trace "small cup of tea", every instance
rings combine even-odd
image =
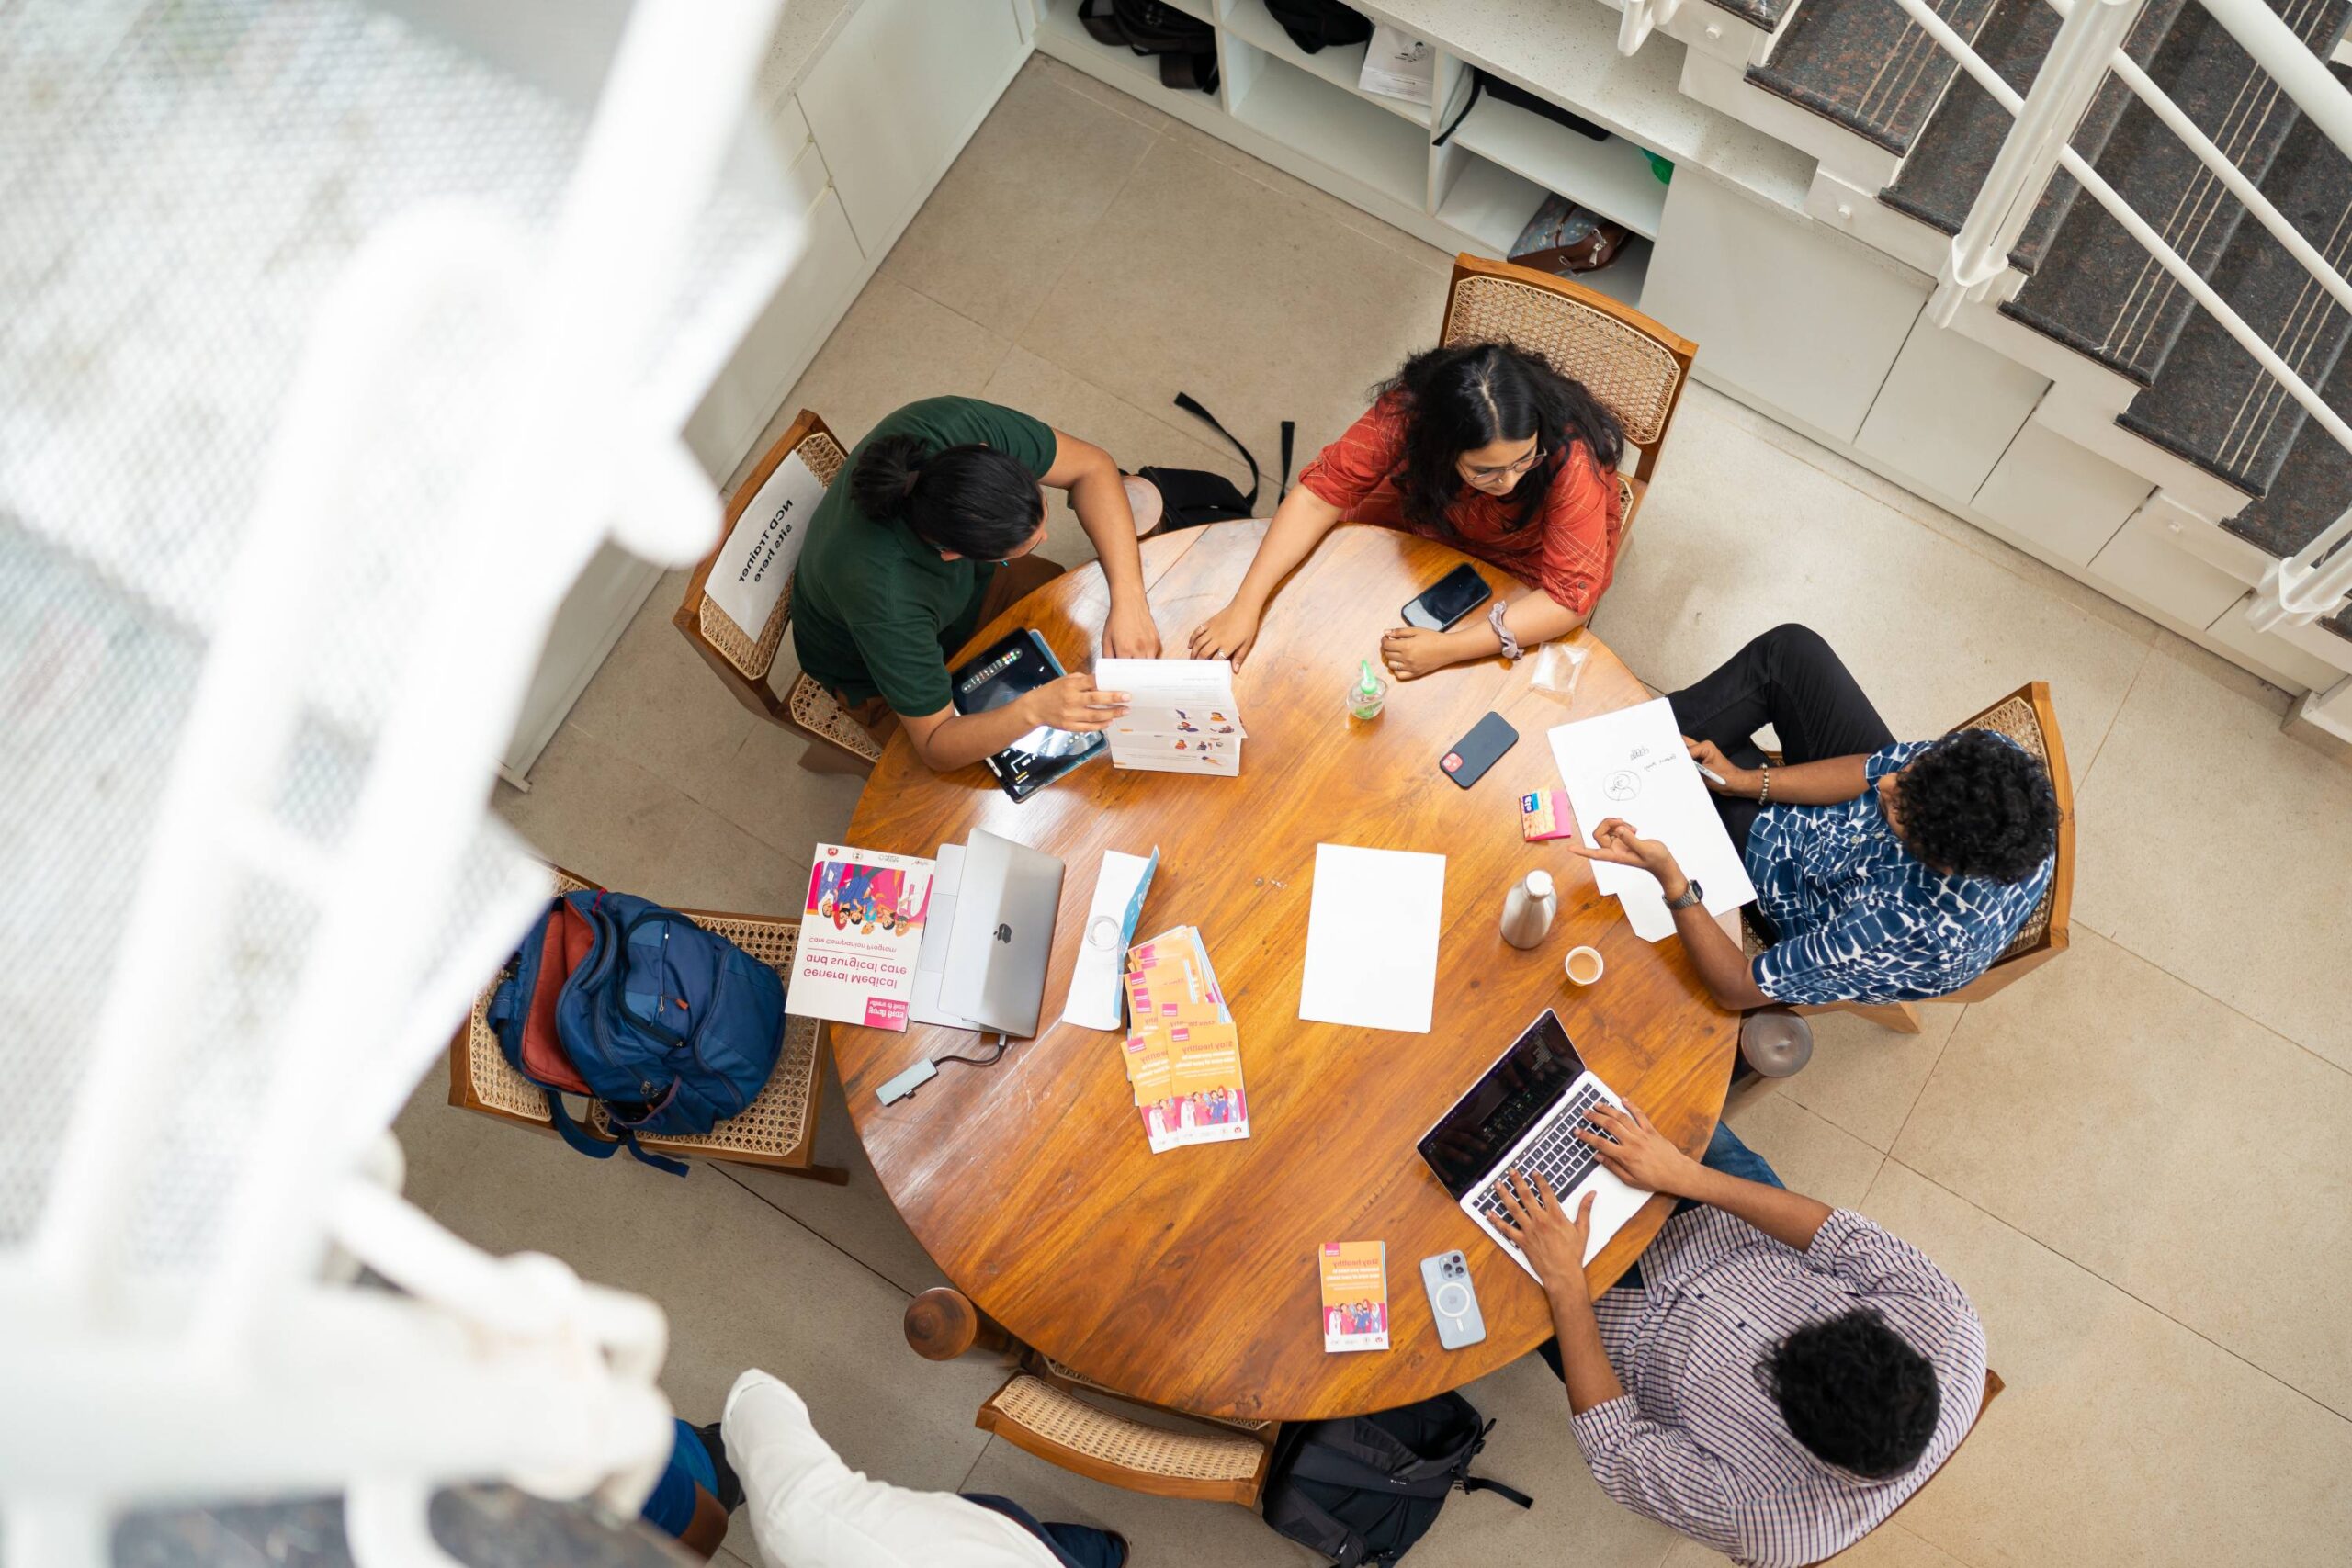
[[[1605,966],[1601,953],[1589,945],[1580,945],[1570,950],[1566,956],[1564,966],[1566,979],[1577,986],[1590,986],[1601,978]]]

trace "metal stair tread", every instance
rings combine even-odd
[[[2258,498],[2269,489],[2309,416],[2208,311],[2193,312],[2152,386],[2139,394],[2117,423]],[[2279,355],[2314,386],[2325,383],[2352,335],[2352,315],[2334,302],[2320,284],[2257,222],[2243,222],[2210,277],[2214,287]],[[2299,117],[2262,186],[2265,196],[2340,273],[2352,265],[2352,164],[2312,121]],[[2352,74],[2335,67],[2339,82]]]
[[[1960,68],[1893,0],[1804,0],[1766,63],[1748,68],[1748,82],[1822,115],[1898,156],[1907,152]],[[1963,38],[1972,39],[1992,12],[1994,0],[1932,0],[1935,11]]]
[[[1916,141],[1895,181],[1879,194],[1883,203],[1948,234],[1956,235],[2014,120],[1989,95],[1963,72],[1956,78]],[[1978,52],[1999,77],[2021,95],[2028,91],[2056,35],[2061,19],[2045,0],[1998,0],[1974,43]],[[2079,188],[2063,174],[2052,177],[2010,257],[2022,271],[2032,272]],[[2104,83],[2069,141],[2086,159],[2097,162],[2126,105],[2130,90],[2112,79]],[[2144,66],[2154,56],[2187,0],[2149,0],[2126,40],[2127,51]]]
[[[2002,312],[2087,355],[2141,386],[2151,386],[2196,305],[2096,202],[2074,202],[2038,267]],[[2199,7],[2184,10],[2158,50],[2149,73],[2251,179],[2261,182],[2299,114],[2289,98],[2208,13]],[[2129,204],[2170,241],[2195,271],[2210,276],[2236,231],[2243,209],[2186,145],[2135,99],[2126,105],[2096,165]],[[2342,0],[2268,0],[2282,19],[2324,55],[2341,35],[2351,8]]]

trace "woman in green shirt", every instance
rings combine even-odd
[[[1033,554],[1046,531],[1042,484],[1061,489],[1097,551],[1111,592],[1101,650],[1109,657],[1158,657],[1161,642],[1144,593],[1136,512],[1156,522],[1158,492],[1142,480],[1125,480],[1108,452],[1008,407],[950,396],[910,403],[885,417],[849,455],[847,482],[833,484],[813,514],[794,580],[793,629],[801,665],[879,739],[899,724],[926,764],[943,773],[980,761],[1041,724],[1073,731],[1101,730],[1125,707],[1124,694],[1095,690],[1091,675],[1074,672],[993,712],[956,715],[946,660],[1003,609],[1063,570]]]

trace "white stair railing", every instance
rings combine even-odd
[[[1634,54],[1656,28],[1670,22],[1679,10],[1680,0],[1623,0],[1617,46],[1621,54],[1629,57]]]
[[[2330,438],[2352,452],[2352,426],[2068,143],[2104,76],[2112,71],[2290,253],[2339,307],[2352,312],[2352,287],[2120,47],[2141,0],[2044,0],[2064,17],[2058,38],[2022,98],[1923,0],[1895,0],[1914,21],[2015,121],[1945,258],[1928,310],[1935,323],[1948,326],[1964,303],[1984,299],[2006,270],[2009,254],[2054,170],[2064,170],[2196,303],[2207,310]],[[2345,155],[2352,158],[2352,96],[2262,0],[2199,0]],[[2247,608],[2247,620],[2258,630],[2313,621],[2332,614],[2352,597],[2352,525],[2349,510],[2293,557],[2274,564]]]

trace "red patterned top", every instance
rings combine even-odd
[[[1535,586],[1570,611],[1588,616],[1612,579],[1622,530],[1622,497],[1613,477],[1600,470],[1589,448],[1579,441],[1567,454],[1550,457],[1553,478],[1539,514],[1515,533],[1508,526],[1519,507],[1512,498],[1493,496],[1464,484],[1446,515],[1457,537],[1442,540]],[[1374,405],[1300,473],[1298,483],[1341,510],[1344,521],[1375,524],[1442,539],[1434,529],[1411,525],[1404,515],[1397,482],[1404,465],[1408,421],[1401,393],[1391,393]]]

